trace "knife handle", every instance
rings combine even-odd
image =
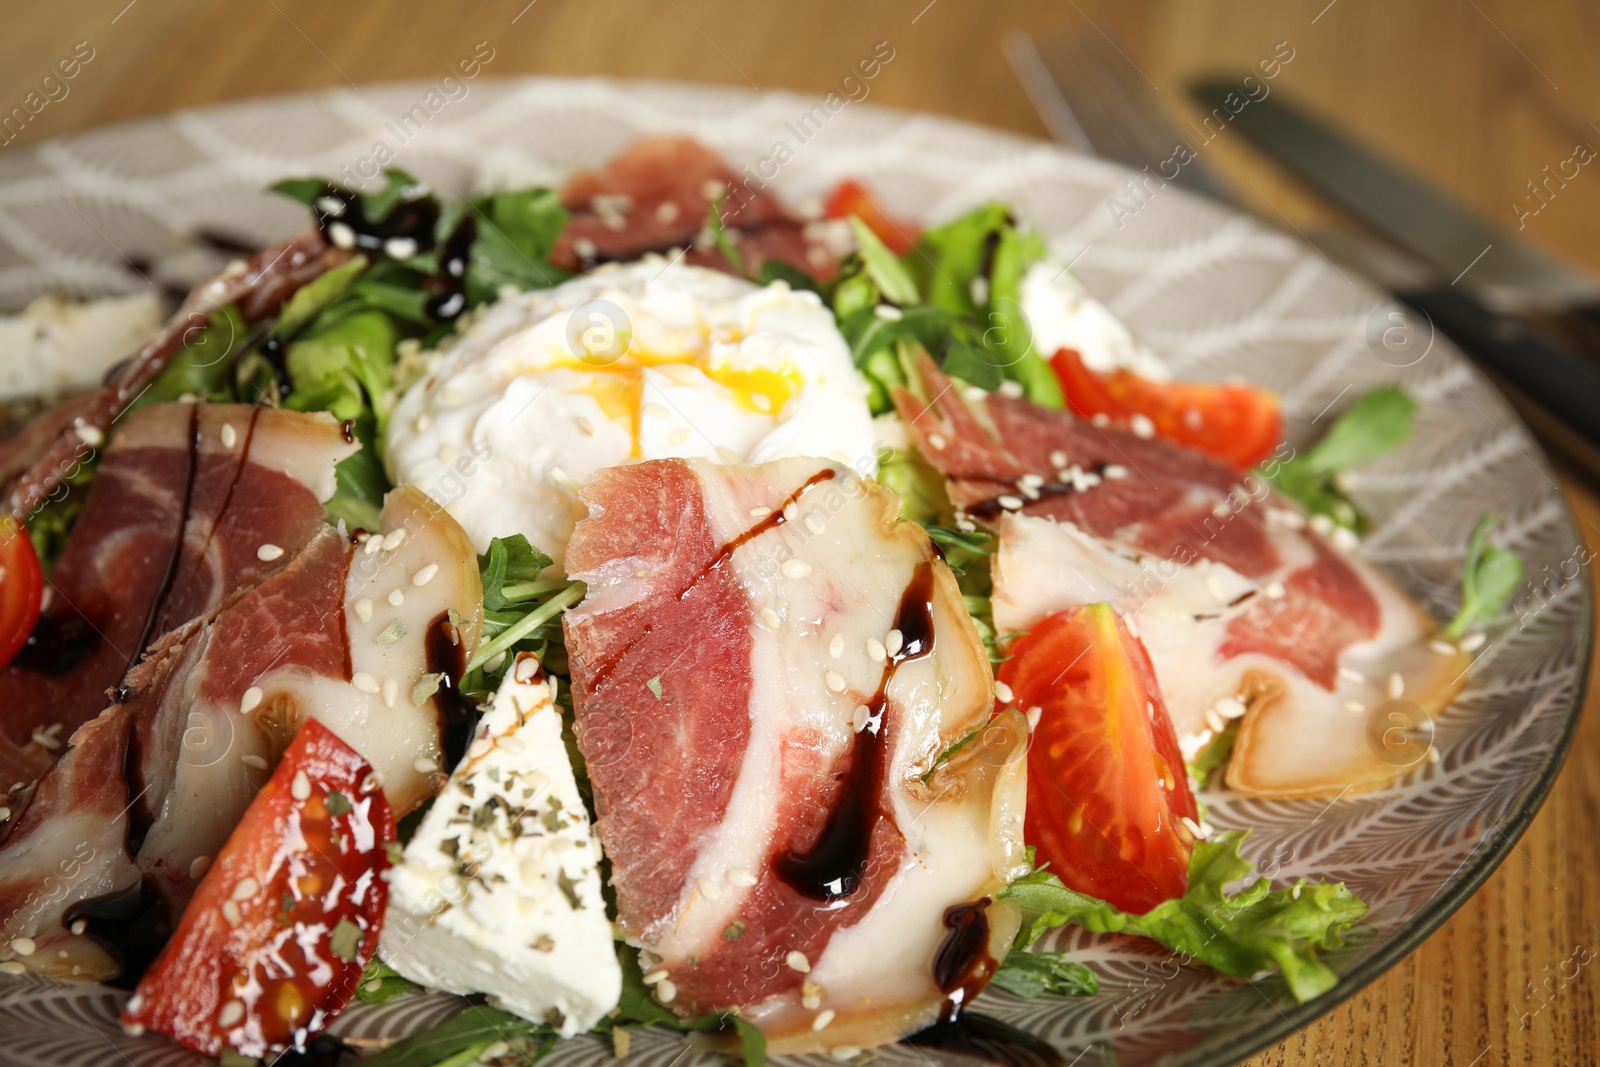
[[[1396,292],[1398,298],[1427,316],[1434,326],[1482,366],[1507,382],[1564,426],[1563,438],[1577,437],[1581,443],[1576,456],[1589,467],[1600,454],[1600,364],[1567,341],[1515,316],[1494,311],[1468,293],[1452,286]],[[1600,329],[1600,319],[1588,329]]]

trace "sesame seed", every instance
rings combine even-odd
[[[1360,541],[1356,534],[1348,528],[1343,526],[1336,526],[1329,537],[1335,547],[1343,551],[1354,551],[1359,547]]]
[[[253,754],[241,755],[241,763],[246,766],[259,770],[265,770],[268,766],[267,760],[261,756]]]
[[[891,629],[886,636],[884,642],[887,654],[891,657],[897,656],[903,647],[903,634],[897,629]]]
[[[869,706],[861,704],[854,709],[851,720],[853,731],[859,733],[867,725],[871,718],[871,710]]]
[[[1351,668],[1341,667],[1337,671],[1340,678],[1348,682],[1355,684],[1359,684],[1365,682],[1365,676],[1360,672]]]
[[[221,912],[226,922],[233,927],[239,926],[242,921],[242,914],[238,905],[234,900],[228,899],[221,907]]]
[[[815,1032],[819,1032],[826,1028],[834,1019],[836,1012],[832,1009],[825,1009],[814,1017],[811,1029]]]
[[[356,241],[356,234],[352,227],[342,222],[333,222],[328,225],[327,230],[328,237],[335,246],[343,250],[348,250],[354,248]]]
[[[1302,886],[1298,883],[1292,887],[1291,892],[1292,898],[1297,900],[1300,898],[1302,890]]]
[[[432,759],[425,757],[417,758],[413,763],[413,768],[417,773],[424,774],[430,774],[438,771],[438,764]]]
[[[884,304],[879,304],[874,309],[875,316],[885,321],[895,322],[903,319],[903,312],[899,308],[892,305]]]
[[[803,994],[801,1001],[802,1007],[807,1010],[814,1011],[818,1009],[821,1005],[822,1001],[821,997],[815,993],[808,992]]]
[[[1265,596],[1269,599],[1276,600],[1284,598],[1286,594],[1286,588],[1282,582],[1276,581],[1272,581],[1263,590]]]
[[[1333,522],[1327,515],[1316,514],[1309,517],[1308,524],[1312,531],[1322,536],[1327,536],[1331,534],[1333,527]]]
[[[675,201],[665,200],[658,205],[655,212],[656,221],[664,225],[674,223],[680,215],[681,209]]]
[[[742,888],[747,888],[756,885],[756,879],[747,871],[741,868],[733,868],[727,873],[726,880],[732,885]]]
[[[259,560],[266,562],[274,561],[280,558],[284,555],[284,551],[281,547],[274,544],[267,543],[259,546],[256,553]]]
[[[435,563],[430,563],[415,573],[411,580],[414,587],[422,587],[427,585],[434,577],[438,573],[439,565]]]
[[[1204,718],[1207,727],[1214,733],[1219,733],[1224,729],[1225,725],[1221,717],[1214,708],[1206,711]]]
[[[1018,382],[1011,380],[1006,380],[1001,382],[997,390],[999,394],[1011,399],[1019,399],[1025,394],[1022,385]]]
[[[210,857],[202,855],[193,860],[189,867],[189,874],[192,879],[198,881],[210,867]]]
[[[573,251],[582,259],[592,259],[597,254],[598,248],[592,240],[580,237],[575,239],[573,243]]]
[[[1207,829],[1188,816],[1181,816],[1180,821],[1191,833],[1196,839],[1204,839],[1209,836]]]
[[[87,920],[80,918],[71,923],[69,930],[74,936],[81,936],[87,930]]]
[[[403,590],[397,587],[389,593],[386,599],[388,603],[392,606],[398,607],[403,605],[405,597]]]
[[[675,999],[677,990],[675,984],[669,980],[664,979],[655,985],[655,996],[660,1004],[669,1004]]]
[[[722,182],[713,178],[708,178],[703,182],[700,190],[703,197],[707,200],[715,200],[727,193],[727,186]]]
[[[225,1028],[233,1026],[243,1019],[244,1013],[244,1006],[239,1000],[230,1000],[223,1005],[218,1015],[218,1025]]]
[[[30,937],[18,937],[10,940],[10,948],[16,955],[24,957],[33,955],[36,950],[36,942]]]
[[[1212,515],[1219,519],[1225,519],[1229,517],[1231,513],[1231,508],[1226,502],[1220,502],[1211,509]]]
[[[46,750],[55,751],[61,747],[61,742],[53,736],[53,730],[60,728],[58,723],[52,730],[34,729],[31,734],[31,740]]]
[[[1227,604],[1229,598],[1219,575],[1213,572],[1207,574],[1204,581],[1207,591],[1218,603]]]
[[[654,985],[669,978],[669,971],[665,969],[658,969],[644,975],[642,981],[646,986]]]
[[[364,553],[367,555],[375,555],[381,550],[382,544],[382,538],[370,535],[364,543]]]
[[[264,695],[263,689],[258,686],[250,686],[242,696],[239,709],[241,714],[247,714],[254,710],[262,702]]]
[[[1155,426],[1151,419],[1142,413],[1135,413],[1130,419],[1130,428],[1135,435],[1143,439],[1152,438],[1155,434]]]
[[[1247,709],[1245,703],[1236,696],[1227,696],[1218,700],[1213,706],[1217,714],[1225,720],[1235,719],[1243,716]]]
[[[1111,464],[1103,468],[1102,475],[1105,480],[1116,480],[1125,479],[1128,475],[1128,470],[1121,465]]]
[[[887,652],[885,647],[882,642],[875,638],[869,637],[866,641],[866,650],[869,658],[876,662],[884,662],[887,657]]]
[[[236,901],[245,901],[254,896],[260,889],[259,882],[253,877],[246,876],[237,883],[231,895],[232,899]]]
[[[1039,722],[1042,717],[1042,706],[1033,706],[1027,710],[1026,717],[1030,732],[1037,728]]]
[[[1449,642],[1442,640],[1433,640],[1428,645],[1429,649],[1438,654],[1443,655],[1453,655],[1457,650],[1455,646]]]
[[[845,692],[846,682],[844,678],[836,672],[830,670],[825,672],[824,678],[828,689],[837,694]]]
[[[384,679],[381,688],[381,698],[386,708],[392,709],[396,706],[399,692],[398,682],[393,677]]]
[[[1486,641],[1486,635],[1480,631],[1468,635],[1462,639],[1459,646],[1461,650],[1469,653],[1475,651],[1483,646]]]
[[[768,607],[763,607],[759,613],[760,617],[765,624],[770,628],[774,630],[778,629],[781,622],[780,618],[772,608]]]
[[[844,648],[844,637],[840,634],[835,634],[828,645],[828,653],[831,658],[835,659],[839,659],[842,655]]]
[[[311,787],[309,779],[303,770],[298,770],[292,780],[291,787],[291,795],[297,801],[303,801],[309,798],[311,791]]]
[[[0,962],[0,972],[12,976],[18,976],[26,973],[27,968],[20,963],[14,960]]]
[[[783,563],[781,569],[784,576],[793,579],[800,579],[809,575],[812,571],[811,565],[802,560],[795,558],[791,558]]]
[[[1007,684],[997,679],[994,686],[996,698],[1003,703],[1010,703],[1014,698],[1013,692]]]
[[[1405,681],[1402,675],[1397,672],[1393,672],[1388,679],[1386,689],[1387,694],[1390,699],[1398,699],[1403,696],[1405,689]]]
[[[771,515],[772,509],[766,506],[758,506],[750,509],[748,513],[750,518],[759,520],[767,517]]]
[[[316,208],[324,214],[336,218],[342,217],[346,210],[345,204],[340,200],[331,196],[318,197],[315,203]],[[133,1008],[130,1002],[130,1010],[138,1010]]]
[[[1437,748],[1430,747],[1428,750],[1427,757],[1428,762],[1432,764],[1438,764],[1440,761],[1440,754]]]
[[[1364,713],[1367,709],[1363,702],[1354,700],[1343,701],[1341,707],[1345,710],[1354,714]]]
[[[352,675],[351,684],[360,691],[372,694],[380,693],[381,687],[375,678],[367,672],[357,671]]]
[[[836,1060],[847,1062],[853,1060],[860,1055],[862,1050],[858,1047],[852,1046],[839,1046],[829,1051],[830,1056]]]
[[[84,443],[92,448],[98,448],[104,441],[104,435],[100,429],[91,425],[80,423],[74,426],[75,433]]]
[[[235,429],[231,423],[225,423],[222,427],[219,434],[222,445],[226,448],[232,448],[235,444],[237,440],[237,434]]]
[[[1049,458],[1052,466],[1058,469],[1063,469],[1069,464],[1069,456],[1064,451],[1056,450],[1051,452]]]
[[[1036,490],[1043,486],[1046,480],[1042,476],[1035,474],[1025,474],[1017,480],[1017,486],[1025,491],[1030,490]]]
[[[789,968],[800,973],[809,973],[811,967],[807,956],[797,950],[792,950],[785,956],[785,963]]]
[[[393,551],[399,547],[403,542],[406,536],[407,532],[405,528],[401,527],[394,530],[384,537],[382,541],[382,548],[386,551]]]
[[[1003,508],[1009,510],[1020,510],[1024,505],[1024,500],[1018,496],[1010,495],[1002,495],[997,498],[998,504]]]
[[[722,895],[722,888],[709,879],[700,876],[697,880],[697,885],[702,896],[709,901],[718,901]]]
[[[418,243],[413,238],[396,236],[384,241],[383,249],[386,255],[394,259],[406,259],[416,254],[418,250]]]
[[[942,450],[946,447],[948,442],[943,435],[936,433],[931,433],[928,437],[928,441],[932,448],[936,450]]]

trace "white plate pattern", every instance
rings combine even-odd
[[[1257,827],[1245,850],[1273,877],[1343,880],[1373,905],[1364,931],[1333,958],[1346,979],[1329,997],[1298,1007],[1277,979],[1245,984],[1178,962],[1148,943],[1076,932],[1057,935],[1102,975],[1095,998],[1025,1000],[990,991],[978,1008],[1057,1045],[1071,1064],[1223,1064],[1302,1025],[1396,961],[1476,887],[1519,834],[1548,787],[1577,717],[1591,640],[1591,596],[1574,525],[1536,443],[1500,397],[1441,337],[1417,363],[1400,369],[1371,351],[1368,324],[1387,322],[1382,296],[1300,243],[1172,188],[1159,189],[1131,215],[1107,204],[1125,196],[1125,171],[1036,142],[939,118],[850,104],[803,144],[791,125],[817,102],[794,95],[615,81],[529,79],[476,82],[403,145],[394,123],[427,92],[424,84],[322,93],[216,107],[112,127],[0,155],[0,307],[17,307],[48,289],[86,297],[144,287],[131,264],[166,282],[187,284],[217,268],[222,259],[190,235],[208,231],[263,245],[304,225],[303,210],[260,191],[280,176],[353,173],[384,144],[399,164],[451,196],[468,190],[484,158],[509,155],[553,180],[575,166],[600,162],[645,132],[692,134],[758,175],[780,140],[793,153],[770,183],[793,201],[819,195],[842,175],[866,178],[899,215],[937,220],[992,198],[1007,201],[1047,235],[1054,251],[1183,376],[1247,378],[1282,392],[1292,442],[1314,439],[1323,409],[1382,381],[1398,381],[1422,401],[1415,441],[1352,478],[1354,495],[1380,523],[1361,549],[1439,618],[1454,612],[1462,547],[1477,516],[1490,507],[1505,516],[1504,538],[1526,561],[1529,578],[1508,615],[1491,627],[1465,694],[1435,724],[1439,762],[1423,761],[1392,789],[1337,801],[1260,802],[1215,791],[1203,798],[1217,828]],[[200,1061],[158,1038],[125,1036],[115,1021],[121,992],[0,976],[0,1062],[51,1067],[122,1063],[176,1067]],[[333,1028],[346,1037],[400,1036],[445,1019],[461,1002],[439,994],[351,1008]],[[696,1059],[672,1033],[636,1035],[630,1061],[641,1067],[685,1067]],[[610,1040],[587,1037],[556,1046],[549,1067],[595,1067],[612,1059]],[[922,1065],[948,1055],[901,1046],[878,1050],[885,1064]]]

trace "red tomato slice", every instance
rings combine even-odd
[[[1147,653],[1113,609],[1103,603],[1074,608],[1049,617],[1016,641],[1000,671],[1000,680],[1010,686],[1016,707],[1041,709],[1029,752],[1025,839],[1068,887],[1103,899],[1126,912],[1139,914],[1185,891],[1193,835],[1180,821],[1183,816],[1198,822],[1198,811],[1175,735]]]
[[[21,524],[8,517],[0,522],[0,667],[4,667],[26,643],[38,620],[42,599],[43,578],[40,564],[30,538]]]
[[[902,255],[914,245],[920,233],[920,228],[914,224],[887,215],[864,186],[854,180],[846,179],[838,184],[824,201],[824,213],[827,218],[846,219],[854,214],[895,254]]]
[[[388,891],[380,872],[389,866],[384,844],[396,837],[392,813],[366,761],[317,720],[307,720],[207,873],[172,937],[123,1009],[123,1023],[164,1033],[205,1056],[214,1057],[229,1047],[251,1057],[274,1056],[319,1032],[349,1000],[376,948]]]
[[[1103,414],[1119,425],[1129,423],[1136,414],[1150,419],[1157,435],[1203,452],[1243,471],[1257,465],[1273,451],[1282,436],[1282,417],[1276,393],[1235,383],[1158,382],[1122,369],[1102,374],[1089,369],[1073,349],[1060,349],[1051,360],[1071,410],[1085,419]]]

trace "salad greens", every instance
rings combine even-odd
[[[1324,437],[1304,453],[1282,461],[1271,460],[1259,471],[1275,488],[1297,502],[1312,516],[1325,516],[1337,525],[1358,533],[1370,528],[1370,519],[1361,512],[1339,484],[1339,473],[1369,461],[1404,444],[1413,434],[1417,401],[1397,387],[1384,385],[1365,393],[1336,420]]]
[[[1163,902],[1143,915],[1130,915],[1094,897],[1068,889],[1047,869],[1037,869],[1010,884],[999,895],[1017,901],[1025,913],[1014,951],[1028,948],[1048,929],[1071,922],[1097,933],[1122,933],[1151,938],[1186,959],[1198,960],[1229,976],[1246,978],[1265,970],[1279,970],[1297,1000],[1303,1002],[1324,993],[1338,981],[1335,973],[1318,958],[1317,949],[1339,947],[1342,935],[1366,913],[1367,906],[1341,883],[1312,883],[1300,878],[1294,885],[1274,890],[1266,877],[1257,877],[1238,892],[1229,893],[1226,886],[1254,875],[1254,865],[1240,856],[1240,848],[1250,831],[1229,831],[1197,844],[1191,860],[1188,889],[1182,897]]]
[[[1482,516],[1470,536],[1463,566],[1461,606],[1457,614],[1445,628],[1443,633],[1450,638],[1461,638],[1472,627],[1493,618],[1523,579],[1523,563],[1517,555],[1493,544],[1488,538],[1489,532],[1500,519],[1492,511]]]

